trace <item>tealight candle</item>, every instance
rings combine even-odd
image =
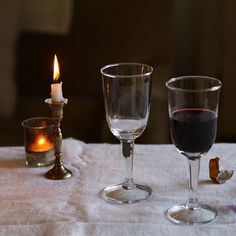
[[[64,99],[62,91],[62,82],[58,82],[58,81],[60,74],[59,65],[56,54],[54,57],[54,62],[53,79],[54,84],[51,84],[51,94],[52,102],[60,102],[64,101]]]
[[[35,139],[36,139],[34,143],[31,143],[29,147],[28,146],[29,151],[36,152],[44,152],[49,150],[53,148],[53,143],[48,139],[46,135],[38,134],[40,135],[36,135]]]
[[[32,167],[36,167],[52,165],[55,161],[54,138],[54,122],[51,118],[45,117],[35,117],[22,121],[22,125],[24,129],[24,143],[26,155],[26,162],[27,166]]]

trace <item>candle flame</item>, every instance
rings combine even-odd
[[[45,138],[43,137],[39,137],[37,141],[38,145],[41,146],[45,144],[46,142]]]
[[[58,60],[56,54],[54,56],[54,65],[53,76],[53,80],[55,83],[58,79],[60,75],[59,65]]]
[[[34,142],[28,147],[29,151],[34,152],[43,152],[51,150],[53,147],[53,143],[44,135],[38,135],[38,136],[35,141],[36,142]]]

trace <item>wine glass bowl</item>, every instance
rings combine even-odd
[[[171,208],[166,211],[166,218],[177,224],[201,224],[210,222],[217,216],[217,212],[213,209],[205,205],[200,204],[197,197],[197,190],[200,167],[200,158],[209,151],[215,141],[217,130],[217,123],[218,111],[219,95],[221,86],[221,82],[214,78],[203,76],[184,76],[181,77],[170,79],[166,84],[168,92],[168,104],[170,123],[170,128],[172,141],[178,151],[188,159],[189,167],[189,177],[188,181],[189,191],[189,195],[187,203],[171,207]]]
[[[109,186],[102,191],[102,196],[106,201],[119,204],[132,203],[147,199],[151,194],[152,190],[147,186],[139,185],[134,182],[133,177],[133,155],[134,141],[142,134],[146,127],[150,110],[151,80],[151,76],[153,70],[151,66],[139,63],[118,63],[104,66],[101,70],[103,86],[103,90],[106,118],[109,128],[113,135],[121,141],[122,153],[125,163],[125,168],[124,179],[122,183]]]
[[[171,134],[173,142],[180,153],[193,158],[194,156],[199,157],[208,152],[215,140],[216,134],[217,117],[216,113],[212,111],[207,109],[193,108],[187,108],[185,109],[181,109],[176,111],[171,114],[170,118]]]

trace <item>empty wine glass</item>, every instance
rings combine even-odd
[[[122,183],[109,186],[102,191],[102,197],[109,202],[122,204],[133,203],[146,199],[150,196],[152,191],[150,187],[136,184],[133,179],[133,151],[135,139],[141,135],[145,129],[147,124],[150,108],[151,78],[153,67],[144,64],[134,63],[120,63],[118,64],[113,64],[105,66],[101,70],[103,86],[103,90],[105,106],[106,118],[110,131],[120,140],[122,148],[122,154],[124,158],[125,166],[124,179]]]
[[[221,82],[214,78],[199,76],[185,76],[182,77],[170,79],[166,84],[168,92],[168,103],[170,122],[171,138],[178,151],[186,157],[187,157],[189,165],[189,176],[188,180],[189,194],[188,199],[186,204],[177,205],[172,207],[166,211],[166,215],[169,220],[177,224],[201,224],[211,222],[217,215],[217,211],[205,205],[200,204],[196,195],[197,190],[200,166],[200,158],[209,151],[215,140],[217,129],[218,106],[219,100],[219,95],[221,86]]]

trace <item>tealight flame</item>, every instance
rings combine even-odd
[[[55,83],[58,79],[60,75],[59,65],[58,60],[56,54],[54,56],[54,65],[53,76],[53,80]]]
[[[37,141],[38,145],[41,146],[45,144],[46,142],[45,138],[43,137],[39,137]]]

